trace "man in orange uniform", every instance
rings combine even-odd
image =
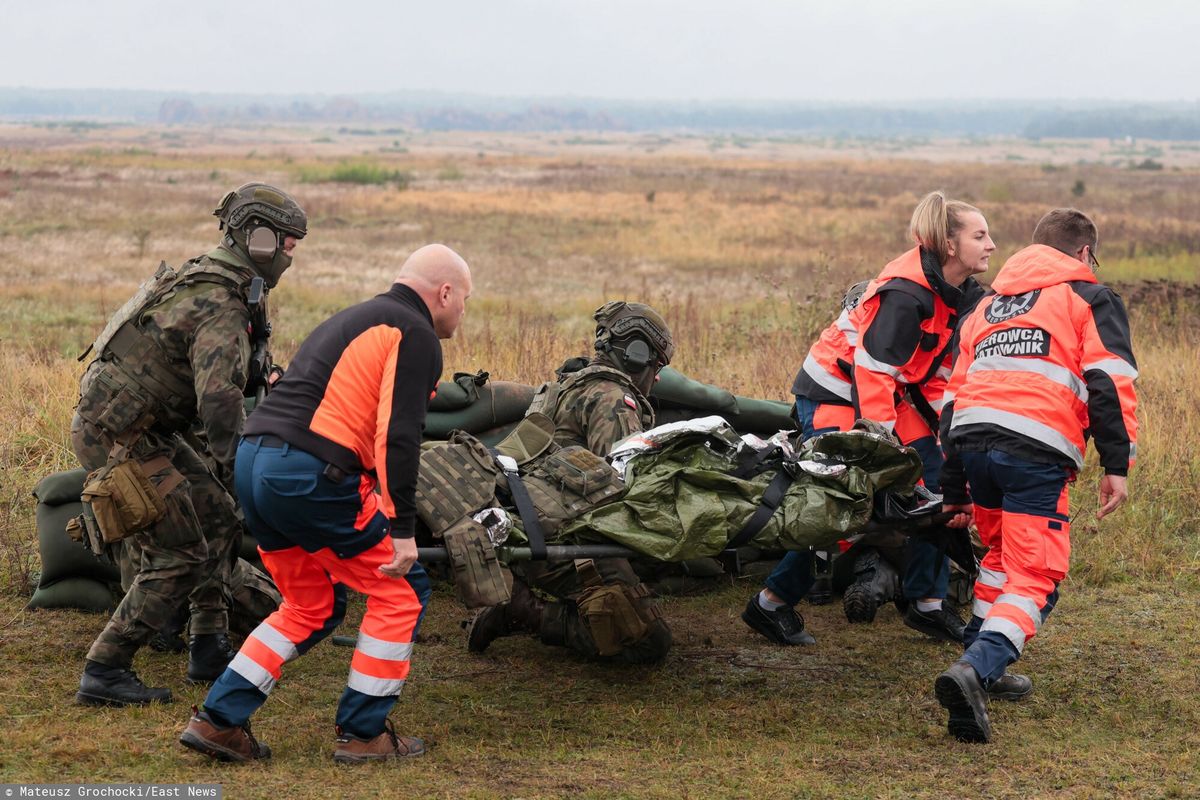
[[[1136,455],[1136,369],[1126,312],[1120,297],[1095,279],[1097,231],[1093,221],[1076,209],[1055,209],[1038,221],[1032,244],[1010,257],[993,282],[995,297],[984,300],[962,325],[958,355],[947,391],[942,423],[948,461],[941,477],[947,510],[972,510],[983,544],[988,547],[975,588],[974,614],[964,633],[965,655],[936,679],[934,692],[949,714],[948,731],[962,741],[987,742],[991,734],[984,693],[1015,662],[1055,605],[1058,585],[1067,574],[1070,555],[1068,486],[1083,463],[1087,437],[1094,439],[1102,467],[1099,518],[1115,510],[1127,497],[1126,475]]]
[[[248,720],[280,678],[282,665],[308,650],[335,630],[345,613],[345,585],[367,595],[367,605],[338,712],[335,761],[350,763],[422,755],[422,740],[396,734],[387,717],[406,680],[415,633],[431,593],[428,577],[416,559],[414,502],[421,437],[427,406],[443,370],[440,340],[452,337],[461,320],[473,285],[466,261],[444,245],[428,245],[411,254],[390,291],[341,312],[319,325],[302,345],[285,376],[247,421],[237,455],[235,483],[248,526],[259,542],[261,556],[283,596],[283,604],[252,633],[189,722],[180,740],[183,745],[220,760],[239,761],[268,758],[271,751],[252,736]]]

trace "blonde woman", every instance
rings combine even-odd
[[[950,344],[958,320],[984,293],[972,276],[985,272],[995,248],[985,219],[979,209],[935,191],[925,196],[914,210],[909,228],[915,246],[885,266],[857,300],[849,295],[843,311],[811,348],[793,385],[799,422],[805,438],[835,430],[848,430],[859,417],[877,421],[919,452],[925,468],[924,481],[929,490],[938,491],[943,457],[937,441],[938,417],[950,368]],[[810,644],[814,641],[794,607],[812,586],[812,552],[798,550],[787,555],[770,575],[763,590],[749,601],[742,618],[749,626],[780,645]],[[961,643],[964,623],[943,606],[950,573],[945,559],[931,543],[912,540],[902,590],[908,604],[904,623],[933,637]],[[874,604],[860,621],[874,617]]]

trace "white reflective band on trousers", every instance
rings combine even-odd
[[[249,635],[257,640],[281,657],[286,663],[298,657],[298,651],[294,643],[267,623],[263,622]]]
[[[264,694],[270,694],[276,683],[276,679],[268,670],[240,651],[230,663],[228,668],[248,681]]]
[[[364,694],[377,697],[398,696],[401,692],[405,682],[403,679],[386,679],[369,676],[351,668],[347,682],[348,687]]]
[[[1111,376],[1122,376],[1134,379],[1138,377],[1138,370],[1122,358],[1112,358],[1098,361],[1083,365],[1082,370],[1086,372],[1094,369],[1102,371]]]
[[[986,424],[995,425],[1043,443],[1062,453],[1072,460],[1077,470],[1082,468],[1084,460],[1083,451],[1060,432],[1049,426],[1012,412],[980,406],[975,406],[962,409],[956,409],[951,426],[952,431],[962,426],[977,424]]]
[[[987,586],[1002,589],[1007,579],[1007,573],[983,567],[980,567],[977,579],[977,583]]]
[[[413,642],[392,642],[374,637],[360,630],[356,644],[356,650],[364,655],[374,659],[399,663],[410,661],[413,648]],[[382,697],[399,695],[405,683],[404,679],[390,678],[382,678],[364,674],[351,666],[347,683],[350,688],[368,695]]]
[[[995,616],[988,616],[981,627],[980,632],[992,630],[1002,634],[1021,652],[1027,639],[1024,629],[1016,623],[1009,619]],[[993,612],[996,606],[1005,605],[1016,609],[1030,619],[1035,633],[1040,629],[1042,621],[1041,608],[1031,599],[1017,594],[1001,594],[993,605]]]
[[[360,631],[356,644],[356,649],[368,656],[378,659],[393,661],[406,661],[410,659],[413,648],[413,642],[396,643],[378,639]]]
[[[908,383],[902,379],[901,370],[897,367],[877,360],[870,356],[864,348],[859,347],[855,349],[854,361],[856,366],[860,366],[872,371],[888,375],[898,381]]]
[[[1087,403],[1089,394],[1085,383],[1068,369],[1046,359],[1034,357],[988,356],[974,361],[968,369],[968,374],[983,371],[1005,371],[1026,372],[1040,375],[1067,388],[1083,403]]]
[[[944,394],[943,397],[935,400],[933,399],[928,399],[927,401],[932,409],[940,414],[944,406],[947,401]]]
[[[811,354],[806,357],[802,367],[803,371],[817,384],[847,402],[852,402],[851,384],[844,378],[830,374]]]
[[[997,589],[1002,589],[1007,579],[1006,573],[989,569],[981,566],[976,580],[977,584]],[[992,602],[981,600],[976,592],[972,611],[974,616],[985,619],[992,606]]]

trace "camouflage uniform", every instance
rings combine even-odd
[[[555,407],[543,410],[555,423],[554,442],[561,446],[580,445],[601,456],[607,456],[614,445],[623,438],[654,426],[654,412],[649,403],[627,375],[611,364],[607,357],[598,354],[584,369],[566,374],[558,383]],[[539,408],[539,401],[535,397],[533,409]]]
[[[91,364],[81,382],[80,399],[71,427],[72,445],[82,464],[91,471],[104,466],[117,443],[130,444],[128,456],[142,463],[165,455],[171,464],[148,477],[157,485],[178,471],[186,479],[163,498],[168,512],[158,523],[123,540],[122,548],[139,567],[115,613],[88,653],[88,660],[114,667],[128,668],[137,649],[170,620],[185,596],[191,601],[191,634],[218,634],[227,631],[231,558],[242,531],[227,487],[232,485],[233,459],[244,418],[243,397],[251,348],[247,332],[250,316],[244,291],[257,272],[250,261],[222,246],[184,266],[187,276],[124,328],[135,326],[141,334],[122,345],[117,335]],[[215,474],[181,435],[197,414],[206,432],[216,469]]]
[[[547,644],[562,645],[587,658],[596,659],[600,657],[587,615],[581,614],[577,601],[590,585],[623,586],[645,625],[645,634],[636,641],[626,645],[613,657],[629,663],[653,663],[664,658],[671,645],[671,633],[649,590],[642,584],[625,557],[559,563],[531,562],[517,566],[513,570],[531,586],[559,600],[545,604],[538,637]],[[654,426],[654,412],[647,399],[624,372],[614,366],[607,354],[597,354],[584,369],[564,375],[556,386],[549,387],[553,396],[543,403],[533,402],[555,422],[554,442],[562,446],[579,445],[606,457],[615,443],[632,434]]]

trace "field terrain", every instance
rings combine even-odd
[[[190,128],[76,124],[0,125],[0,698],[0,781],[220,781],[229,797],[353,797],[392,791],[441,797],[1193,797],[1200,793],[1197,602],[1200,598],[1200,360],[1200,144],[1117,141],[863,140],[663,135],[430,134],[385,128]],[[1074,554],[1060,607],[1020,664],[1038,686],[1029,702],[991,707],[997,741],[982,749],[950,741],[930,686],[957,652],[908,630],[890,607],[870,626],[848,626],[837,605],[801,608],[819,642],[814,648],[778,649],[746,629],[737,616],[762,576],[718,581],[709,593],[664,599],[677,647],[660,667],[631,669],[585,664],[524,638],[504,639],[482,656],[467,654],[458,622],[466,615],[446,586],[437,590],[396,718],[399,729],[437,742],[427,759],[393,768],[340,769],[330,763],[333,712],[350,653],[325,643],[294,665],[254,723],[276,754],[273,764],[238,769],[206,764],[174,743],[201,691],[183,683],[183,659],[146,651],[135,666],[150,684],[171,686],[180,700],[170,707],[88,710],[70,703],[86,649],[104,621],[94,614],[23,610],[39,566],[30,489],[46,474],[76,466],[67,435],[82,366],[74,358],[163,258],[176,266],[218,240],[212,209],[225,191],[247,180],[265,180],[292,191],[309,212],[310,232],[272,299],[276,355],[285,363],[312,327],[336,310],[387,289],[405,255],[426,242],[444,241],[470,260],[477,285],[460,335],[446,345],[446,372],[486,369],[496,378],[538,384],[564,359],[590,349],[593,309],[610,298],[648,302],[662,310],[676,333],[676,366],[688,375],[751,396],[786,400],[795,371],[849,284],[872,275],[907,247],[906,224],[918,197],[937,187],[982,208],[998,246],[991,274],[1028,240],[1037,219],[1052,206],[1076,205],[1094,216],[1101,230],[1101,279],[1119,288],[1129,305],[1140,372],[1141,432],[1131,500],[1119,513],[1097,524],[1094,454],[1072,497]]]

